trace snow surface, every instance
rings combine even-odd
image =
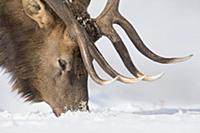
[[[60,117],[61,118],[56,118],[53,113],[49,112],[31,112],[23,114],[16,114],[10,113],[6,111],[1,111],[0,116],[0,133],[21,133],[25,132],[32,133],[60,133],[64,132],[75,133],[124,133],[122,132],[131,133],[200,133],[200,109],[190,108],[191,109],[181,108],[168,108],[152,106],[144,106],[144,104],[139,105],[137,104],[131,104],[115,105],[108,107],[104,107],[93,104],[92,107],[91,112],[68,112]]]

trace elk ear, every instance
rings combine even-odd
[[[41,0],[22,0],[23,7],[26,14],[32,19],[37,22],[40,28],[48,28],[53,22],[53,17],[50,13],[45,7],[44,3],[41,2]]]

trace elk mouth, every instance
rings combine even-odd
[[[77,112],[78,111],[88,111],[89,109],[87,104],[89,104],[85,101],[81,101],[78,103],[75,104],[77,105],[65,105],[64,107],[64,105],[61,107],[57,107],[53,108],[53,113],[58,117],[59,117],[63,114],[69,111]]]

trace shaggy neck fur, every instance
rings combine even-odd
[[[0,5],[0,67],[6,68],[6,72],[10,73],[12,78],[10,79],[13,84],[13,89],[16,90],[24,97],[28,100],[35,101],[35,102],[40,101],[40,94],[30,82],[35,78],[35,72],[38,66],[32,66],[32,64],[38,64],[36,59],[37,57],[37,51],[41,48],[40,44],[44,41],[40,39],[43,35],[43,31],[39,30],[37,24],[29,19],[25,14],[22,7],[21,0],[1,0]]]

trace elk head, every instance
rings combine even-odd
[[[68,29],[70,27],[65,25],[48,6],[44,1],[40,0],[4,0],[0,2],[0,65],[4,67],[11,74],[13,83],[13,89],[18,91],[27,101],[38,102],[44,101],[49,104],[57,116],[68,110],[87,110],[87,103],[88,99],[87,92],[87,74],[81,59],[79,49],[77,44],[70,36]]]
[[[43,101],[49,104],[57,116],[58,116],[68,110],[88,110],[87,76],[90,75],[95,82],[102,85],[109,84],[117,80],[124,83],[136,83],[142,80],[149,81],[155,80],[161,77],[162,74],[151,76],[146,75],[138,70],[134,64],[122,40],[113,27],[113,24],[117,24],[122,27],[129,37],[135,47],[145,56],[150,59],[159,63],[167,64],[181,62],[185,61],[191,58],[192,55],[186,57],[174,58],[165,58],[156,54],[146,47],[134,28],[118,11],[119,0],[108,0],[106,7],[100,15],[94,19],[91,18],[87,11],[90,0],[6,0],[1,0],[0,5],[0,65],[4,67],[7,71],[11,73],[14,81],[14,89],[20,93],[30,101],[38,102]],[[95,41],[96,41],[103,36],[107,37],[111,41],[121,58],[124,64],[133,76],[129,77],[121,74],[112,68],[99,51],[95,45]],[[95,59],[103,70],[113,78],[110,80],[105,80],[99,77],[96,72],[92,63]]]

